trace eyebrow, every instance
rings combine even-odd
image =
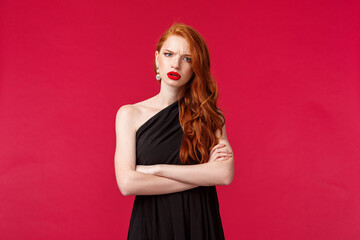
[[[183,56],[191,56],[191,54],[183,54]],[[170,52],[173,53],[174,53],[174,52],[168,49],[165,49],[165,50]]]

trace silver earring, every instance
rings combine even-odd
[[[156,72],[158,73],[156,74],[156,78],[158,81],[162,78],[161,77],[159,73],[159,69],[158,66]]]

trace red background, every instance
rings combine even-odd
[[[113,159],[115,147],[115,114],[120,105],[138,102],[157,94],[160,89],[152,69],[156,43],[163,32],[175,21],[183,22],[197,29],[208,43],[212,64],[212,72],[218,83],[220,93],[219,104],[225,113],[228,137],[234,151],[236,168],[232,185],[217,187],[226,239],[262,240],[267,239],[317,239],[336,240],[360,239],[360,33],[360,1],[267,1],[126,1],[52,1],[18,1],[2,0],[1,4],[0,57],[0,231],[2,239],[126,239],[133,198],[122,196],[116,185]]]

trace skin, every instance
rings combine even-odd
[[[227,139],[225,125],[223,128],[223,136],[217,131],[217,136],[220,136],[219,144],[214,147],[210,153],[210,158],[208,163],[192,165],[175,165],[161,164],[146,166],[140,165],[136,165],[136,143],[135,138],[137,129],[150,118],[161,110],[177,100],[181,89],[191,78],[193,74],[191,63],[191,58],[188,43],[184,38],[177,36],[170,36],[164,43],[160,51],[155,51],[155,58],[161,78],[161,83],[160,92],[156,95],[150,98],[135,104],[130,104],[122,106],[118,111],[116,115],[115,127],[116,131],[116,147],[114,161],[116,178],[118,186],[122,194],[126,196],[131,195],[153,195],[177,192],[186,190],[201,186],[226,185],[230,184],[233,179],[234,173],[234,164],[233,151]],[[167,72],[174,71],[182,76],[179,80],[173,80],[167,77]]]

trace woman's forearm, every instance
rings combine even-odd
[[[227,185],[231,183],[233,179],[234,175],[233,158],[223,161],[207,162],[209,163],[190,165],[180,165],[160,164],[154,167],[154,173],[155,175],[164,177],[179,181],[186,183],[191,184],[202,186]]]
[[[172,179],[160,176],[146,174],[132,170],[127,171],[123,171],[122,176],[118,180],[118,185],[122,194],[126,196],[133,195],[156,195],[165,194],[183,191],[198,187],[198,185],[186,183]]]

